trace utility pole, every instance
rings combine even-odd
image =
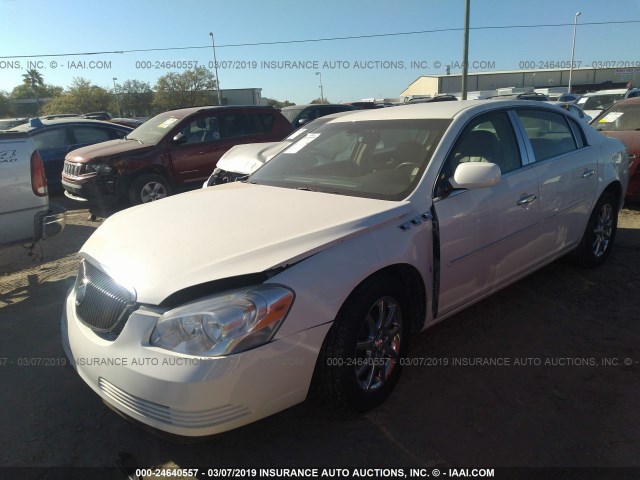
[[[120,117],[124,116],[123,115],[122,109],[119,100],[119,98],[117,90],[117,83],[116,85],[117,78],[115,77],[113,77],[114,88],[114,92],[118,109]]]
[[[321,96],[321,103],[324,103],[323,88],[321,73],[322,72],[316,72],[316,75],[319,75],[320,85],[319,84]]]
[[[467,89],[468,61],[469,33],[470,2],[470,0],[465,0],[465,9],[464,32],[463,59],[463,67],[461,80],[462,84],[461,100],[467,100]]]
[[[574,17],[574,21],[573,38],[572,44],[571,61],[569,73],[568,89],[568,93],[571,93],[572,87],[572,78],[574,59],[575,48],[576,38],[576,31],[578,18],[581,14],[581,12],[577,12]]]
[[[218,105],[222,105],[222,100],[220,88],[219,78],[218,74],[217,63],[215,47],[214,36],[212,32],[208,32],[211,37],[213,53],[215,76],[217,92]]]

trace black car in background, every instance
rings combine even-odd
[[[22,131],[30,134],[38,150],[43,162],[48,185],[50,192],[62,191],[61,179],[65,155],[69,152],[81,147],[114,139],[121,139],[134,129],[132,128],[104,121],[86,119],[79,117],[69,117],[47,120],[36,117],[29,120],[29,122],[14,128],[12,131]]]
[[[307,123],[316,119],[330,114],[352,110],[356,110],[356,107],[345,104],[307,104],[305,105],[298,105],[282,108],[281,112],[294,128],[297,128]]]

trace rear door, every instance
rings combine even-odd
[[[550,257],[565,249],[577,244],[582,235],[594,202],[597,189],[597,151],[587,144],[581,127],[575,120],[563,114],[541,109],[518,109],[518,115],[524,134],[528,139],[530,151],[529,155],[540,179],[541,234],[544,239],[543,253],[546,257]]]
[[[444,164],[436,186],[434,206],[438,228],[440,271],[438,314],[444,315],[460,309],[485,294],[522,274],[538,261],[540,256],[539,231],[540,206],[537,173],[527,163],[524,141],[513,128],[512,112],[500,111],[481,115],[470,122],[462,132]],[[502,173],[500,182],[493,187],[473,189],[454,189],[449,181],[458,165],[464,162],[490,162],[498,165]]]

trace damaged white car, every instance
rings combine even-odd
[[[82,378],[108,405],[128,417],[158,430],[184,436],[211,435],[244,425],[304,401],[313,382],[325,399],[349,410],[364,411],[378,406],[392,391],[405,364],[409,337],[568,253],[585,266],[599,266],[611,252],[628,179],[628,157],[623,144],[602,135],[557,107],[528,101],[458,101],[360,111],[330,121],[293,142],[245,181],[190,192],[122,211],[106,220],[82,248],[78,278],[66,301],[61,321],[64,349]]]

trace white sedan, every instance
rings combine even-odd
[[[598,266],[613,249],[618,216],[628,183],[628,156],[622,143],[602,135],[564,111],[550,105],[519,100],[445,102],[357,112],[330,121],[313,132],[303,135],[244,181],[191,192],[123,211],[108,218],[83,246],[76,287],[69,293],[61,319],[64,350],[82,378],[108,405],[128,417],[159,430],[185,436],[211,435],[244,425],[304,401],[313,381],[327,401],[348,410],[365,411],[378,406],[392,391],[407,360],[408,337],[448,317],[569,252],[583,266]]]

